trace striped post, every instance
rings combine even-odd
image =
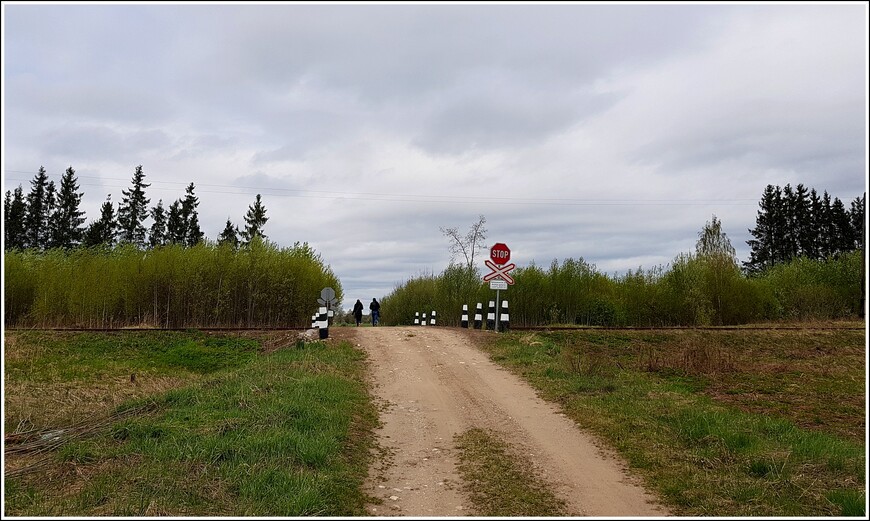
[[[328,320],[327,309],[325,306],[319,307],[317,327],[319,328],[319,338],[324,339],[328,338]]]
[[[500,314],[499,319],[500,331],[507,332],[509,328],[509,322],[508,301],[503,299],[502,304],[502,308]]]
[[[477,302],[476,308],[476,312],[474,320],[474,326],[473,324],[474,329],[482,329],[482,304]]]
[[[463,305],[462,313],[461,318],[461,327],[464,328],[468,328],[469,324],[468,315],[468,307],[467,305]]]
[[[311,316],[311,328],[313,329],[317,328],[317,316],[316,314]]]
[[[434,309],[431,313],[430,318],[430,325],[434,326],[435,324],[436,326],[436,312]]]
[[[495,301],[489,301],[488,314],[487,316],[486,327],[487,330],[495,330]]]
[[[415,312],[414,326],[415,325],[419,325],[420,321],[419,316],[419,312]]]
[[[425,312],[422,315],[422,319],[420,325],[425,326],[426,324],[427,316]]]

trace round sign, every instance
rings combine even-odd
[[[493,245],[490,251],[490,255],[492,262],[498,265],[502,265],[506,263],[510,260],[510,249],[503,243],[497,243]]]
[[[321,292],[321,297],[323,300],[330,301],[335,297],[335,292],[333,288],[329,287],[325,287]]]

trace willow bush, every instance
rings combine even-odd
[[[631,326],[640,327],[730,325],[772,320],[806,320],[856,317],[860,313],[863,253],[856,251],[821,260],[798,258],[752,277],[746,276],[728,256],[682,254],[666,267],[633,270],[619,276],[606,276],[582,259],[567,259],[562,262],[553,261],[547,270],[533,264],[513,270],[514,285],[501,293],[502,300],[508,300],[511,324],[515,326],[531,326],[565,324],[596,326]],[[469,305],[469,319],[473,320],[476,304],[482,302],[485,319],[489,301],[495,299],[495,293],[481,279],[479,272],[451,264],[442,274],[416,277],[398,286],[382,300],[384,324],[412,324],[415,312],[438,310],[438,324],[458,326],[463,305]]]
[[[205,241],[193,247],[170,245],[144,251],[130,245],[108,248],[14,252],[5,252],[5,324],[9,327],[114,327],[140,326],[168,327],[295,327],[308,325],[317,307],[317,299],[325,286],[333,287],[340,300],[342,294],[340,283],[331,270],[307,244],[285,248],[257,239],[250,246],[238,249]]]

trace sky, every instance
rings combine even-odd
[[[333,269],[344,289],[343,308],[382,297],[410,278],[439,273],[451,262],[450,245],[440,228],[456,227],[464,233],[482,215],[486,218],[487,244],[506,243],[517,267],[581,258],[607,275],[667,265],[679,254],[693,251],[701,228],[716,215],[742,262],[748,259],[750,234],[764,187],[802,184],[848,202],[867,191],[868,6],[865,2],[805,4],[585,4],[581,3],[229,4],[51,4],[3,2],[3,191],[25,188],[42,165],[57,185],[66,167],[75,168],[88,222],[96,219],[107,194],[117,204],[137,165],[143,165],[151,206],[183,198],[185,185],[195,183],[200,223],[207,237],[215,240],[228,219],[242,228],[244,214],[259,193],[267,210],[266,236],[283,248],[307,241]]]

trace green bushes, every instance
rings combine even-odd
[[[307,245],[279,248],[271,243],[256,240],[248,247],[236,250],[229,246],[203,243],[187,248],[177,245],[169,245],[145,251],[128,245],[109,249],[52,250],[42,253],[30,251],[5,253],[5,326],[106,327],[143,326],[166,327],[261,327],[300,326],[308,324],[322,287],[332,286],[341,298],[341,285],[330,269]]]
[[[731,257],[713,254],[700,255],[686,254],[678,256],[668,268],[637,269],[620,276],[608,277],[582,259],[567,259],[560,263],[553,261],[547,271],[533,265],[516,269],[512,274],[516,283],[500,295],[509,301],[511,324],[519,327],[558,324],[597,326],[694,326],[742,324],[768,320],[808,320],[855,317],[860,310],[863,260],[860,250],[824,260],[797,259],[778,265],[755,277],[746,277]],[[496,295],[475,271],[453,265],[439,275],[420,276],[399,286],[382,300],[385,324],[412,324],[415,311],[438,311],[438,324],[458,326],[463,304],[468,304],[471,319],[477,302],[482,303],[486,314],[488,302]]]

